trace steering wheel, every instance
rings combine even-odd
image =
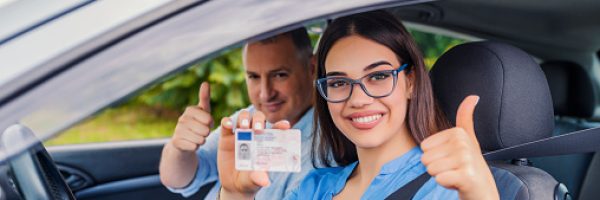
[[[9,152],[11,151],[11,144],[13,149],[15,144],[34,144],[28,150],[16,155],[8,161],[9,165],[14,177],[15,184],[24,199],[68,199],[75,200],[74,196],[55,165],[53,161],[40,141],[38,140],[30,129],[20,124],[15,124],[5,130],[0,139],[2,147]]]

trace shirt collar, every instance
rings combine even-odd
[[[302,134],[302,137],[309,136],[311,135],[312,129],[312,125],[311,125],[314,113],[314,108],[310,107],[302,116],[298,122],[292,126],[292,129],[300,129]],[[253,105],[250,105],[250,106],[246,108],[250,113],[254,113],[256,109]],[[268,122],[266,122],[266,128],[271,128],[272,124]],[[307,126],[308,128],[309,129],[305,130]]]
[[[336,182],[335,187],[332,188],[332,195],[335,195],[339,193],[345,186],[349,176],[351,175],[355,168],[358,163],[358,161],[355,161],[347,166],[339,173],[339,177]]]
[[[404,169],[408,169],[417,164],[420,163],[420,159],[423,152],[422,151],[418,146],[416,146],[407,152],[403,155],[390,161],[382,166],[380,173],[382,175],[393,173],[399,170]]]
[[[418,145],[407,152],[403,155],[388,162],[381,167],[380,175],[384,175],[388,174],[395,173],[400,170],[404,171],[408,170],[421,163],[421,155],[424,153]],[[339,173],[339,177],[334,187],[330,191],[331,195],[335,195],[341,192],[344,187],[346,186],[346,182],[356,167],[358,160],[348,165]]]
[[[312,125],[311,125],[313,117],[314,112],[314,108],[311,107],[306,111],[300,119],[292,128],[295,129],[300,129],[301,131],[302,137],[307,137],[311,135],[312,133]]]
[[[422,150],[417,146],[416,146],[401,156],[390,161],[383,165],[380,171],[380,175],[384,175],[394,173],[400,170],[408,170],[419,164],[422,153]],[[332,195],[338,194],[345,186],[349,176],[351,175],[358,163],[358,160],[348,165],[340,172],[338,176],[339,176],[338,180],[335,185],[332,189]]]

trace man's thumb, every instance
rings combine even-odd
[[[477,139],[475,135],[474,124],[473,117],[476,106],[479,100],[479,96],[473,95],[469,95],[471,96],[466,97],[459,106],[457,113],[456,120],[456,127],[459,127],[465,130],[469,135],[473,137],[474,141],[477,142]]]
[[[203,82],[200,87],[199,92],[199,97],[198,106],[203,110],[210,113],[211,109],[210,104],[210,87],[208,83],[207,82]]]

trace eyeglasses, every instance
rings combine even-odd
[[[321,96],[330,103],[337,103],[345,101],[351,96],[354,84],[359,84],[362,90],[369,96],[375,98],[380,98],[388,96],[392,93],[396,85],[398,74],[408,66],[407,62],[394,70],[387,70],[372,72],[358,79],[352,79],[345,77],[329,77],[321,78],[316,81],[316,85]]]

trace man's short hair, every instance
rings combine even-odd
[[[304,62],[304,64],[310,64],[310,58],[312,57],[313,51],[312,43],[309,36],[306,28],[302,27],[280,34],[258,41],[258,43],[263,44],[268,44],[276,42],[279,38],[284,37],[289,37],[291,38],[296,49],[297,54],[298,58]]]

